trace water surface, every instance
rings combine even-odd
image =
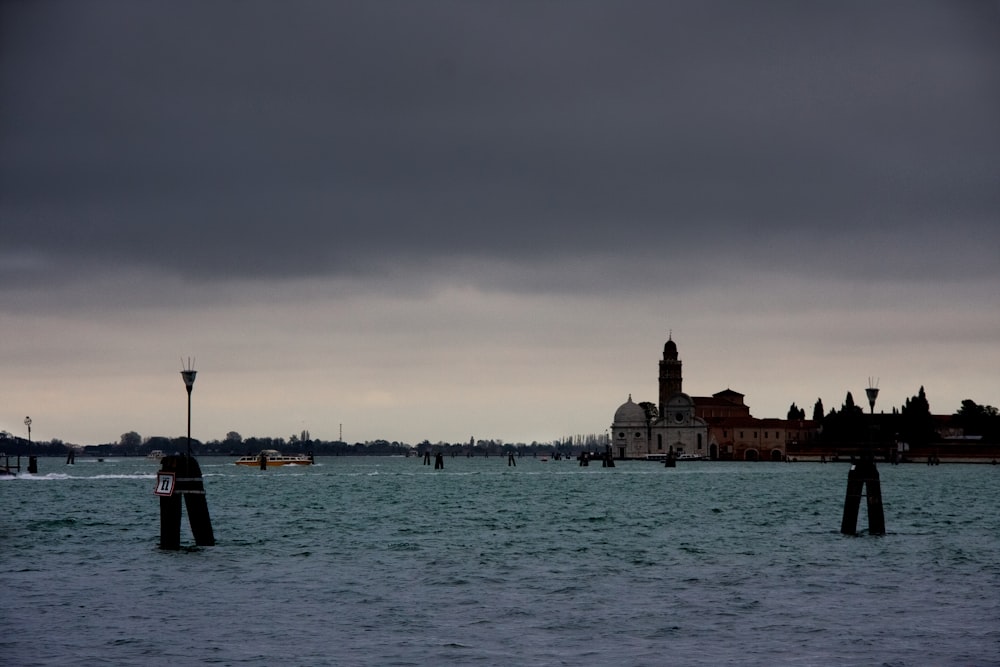
[[[318,459],[317,466],[258,470],[221,458],[200,458],[217,546],[194,549],[185,516],[181,552],[159,550],[159,506],[152,492],[157,463],[139,459],[84,460],[71,467],[56,459],[39,459],[39,474],[0,481],[1,653],[5,665],[166,665],[170,664],[293,665],[1000,665],[1000,467],[967,465],[880,467],[888,535],[844,537],[839,532],[847,475],[847,464],[689,462],[671,470],[654,463],[620,461],[614,469],[524,458],[510,468],[504,458],[448,458],[441,472],[415,458],[336,457]]]

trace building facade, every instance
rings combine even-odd
[[[707,423],[697,414],[695,401],[682,391],[682,363],[679,358],[676,344],[670,336],[664,346],[663,356],[659,363],[659,400],[654,411],[633,402],[631,395],[617,410],[611,428],[611,443],[614,456],[620,459],[640,459],[665,456],[671,451],[678,456],[682,455],[708,457],[709,436]]]
[[[672,448],[675,455],[701,457],[717,460],[785,460],[789,447],[812,441],[817,436],[817,425],[811,420],[758,419],[752,416],[742,394],[728,388],[711,396],[693,397],[683,392],[682,363],[678,355],[677,346],[670,335],[664,346],[662,358],[659,363],[659,399],[654,410],[634,402],[630,393],[627,401],[617,409],[611,428],[611,440],[614,457],[621,459],[655,458],[668,454]]]

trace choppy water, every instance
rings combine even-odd
[[[847,465],[689,462],[671,470],[652,463],[620,462],[612,469],[527,458],[511,469],[504,459],[446,459],[444,472],[410,458],[327,458],[310,468],[257,469],[236,467],[229,459],[200,459],[217,546],[171,552],[159,551],[159,505],[152,492],[156,463],[125,458],[67,466],[55,459],[40,459],[39,475],[0,481],[0,663],[7,665],[651,665],[1000,665],[1000,466],[880,466],[888,535],[856,538],[839,535]],[[183,543],[192,543],[185,514]]]

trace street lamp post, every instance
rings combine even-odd
[[[27,428],[28,434],[28,472],[35,475],[37,472],[37,459],[31,455],[31,448],[32,444],[31,431],[32,420],[30,416],[26,416],[24,422]],[[20,460],[18,460],[18,467],[20,470]]]
[[[191,395],[197,371],[193,370],[193,362],[189,359],[186,367],[181,372],[183,380],[185,384],[188,398],[187,436],[187,454],[189,458],[192,454],[191,447]]]
[[[866,387],[866,392],[870,407],[870,414],[874,415],[874,407],[879,391],[878,387]]]
[[[875,438],[874,407],[879,391],[877,378],[874,384],[869,377],[869,386],[865,389],[870,408],[870,414],[871,418],[869,422],[868,434],[869,436],[869,450],[867,453],[873,456],[876,448]]]

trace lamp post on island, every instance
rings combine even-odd
[[[31,435],[31,431],[32,419],[27,415],[24,420],[24,424],[26,425],[28,433],[28,446],[27,450],[28,454],[28,473],[35,474],[37,473],[37,458],[31,455],[32,440]],[[20,462],[18,462],[18,468],[20,468]]]
[[[187,454],[189,458],[192,454],[191,447],[191,397],[193,386],[196,376],[196,372],[193,367],[193,361],[189,358],[185,366],[182,358],[182,369],[181,374],[186,387],[188,399],[187,434]]]

